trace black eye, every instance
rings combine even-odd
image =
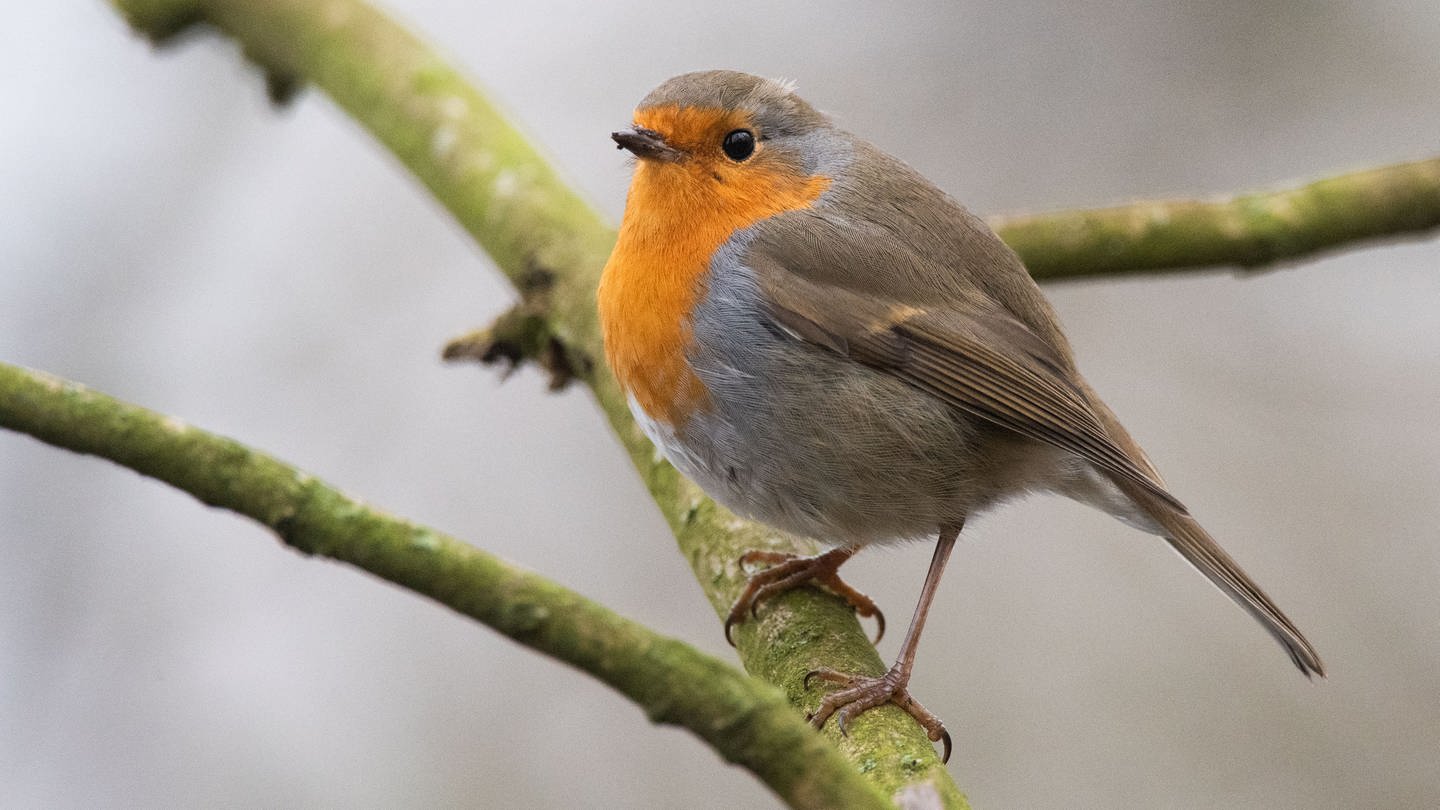
[[[726,135],[722,143],[722,148],[726,155],[733,160],[738,162],[746,159],[753,154],[755,147],[755,139],[753,133],[748,130],[739,129],[732,131]]]

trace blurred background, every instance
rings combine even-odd
[[[1088,376],[1150,452],[1178,494],[1316,642],[1332,677],[1308,684],[1255,624],[1158,542],[1058,498],[1029,500],[966,527],[922,646],[913,691],[956,735],[951,771],[978,807],[1433,807],[1440,803],[1440,327],[1440,241],[1359,250],[1249,277],[1226,272],[1049,286]],[[512,378],[438,362],[443,341],[500,313],[514,297],[484,257],[396,163],[319,93],[277,113],[231,42],[208,38],[156,55],[102,2],[13,4],[0,37],[0,358],[54,372],[266,449],[380,506],[461,536],[728,660],[734,659],[656,512],[584,390],[549,396],[534,371]],[[274,806],[769,807],[773,797],[682,731],[652,727],[637,709],[595,682],[414,596],[349,568],[292,554],[255,526],[125,470],[0,431],[0,799],[4,807]],[[389,0],[390,9],[466,67],[608,217],[619,218],[629,169],[607,138],[649,88],[676,72],[724,66],[797,80],[805,98],[911,163],[981,214],[1099,205],[1140,197],[1222,194],[1440,151],[1440,17],[1432,0],[1250,3],[994,2],[875,4],[574,2],[485,4]],[[931,550],[919,545],[860,555],[846,571],[899,621],[910,614]]]

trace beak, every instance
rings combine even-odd
[[[659,132],[641,127],[634,127],[611,133],[611,137],[617,144],[617,148],[629,150],[638,158],[670,162],[680,162],[683,158],[685,153],[668,145]]]

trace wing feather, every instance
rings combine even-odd
[[[1130,480],[1184,514],[1186,508],[1108,436],[1102,422],[1078,386],[1064,375],[1065,362],[1020,322],[998,310],[976,307],[924,308],[885,299],[870,292],[863,294],[835,285],[812,282],[801,270],[759,249],[746,257],[757,275],[776,322],[794,336],[906,381],[963,411],[1024,436],[1067,450],[1104,470]]]

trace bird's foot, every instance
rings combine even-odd
[[[898,664],[881,677],[856,676],[826,668],[811,671],[805,676],[804,683],[808,689],[813,678],[839,684],[843,688],[825,695],[816,710],[806,717],[819,730],[833,714],[842,735],[846,735],[848,722],[863,712],[886,703],[894,703],[915,718],[932,742],[941,742],[943,746],[942,763],[948,762],[952,747],[951,738],[942,721],[913,698],[908,691],[908,673],[902,673]]]
[[[755,616],[760,602],[810,582],[816,583],[835,593],[851,605],[859,616],[875,618],[879,629],[874,640],[877,644],[886,631],[884,615],[871,598],[851,586],[839,577],[837,568],[854,554],[854,549],[837,549],[817,556],[804,557],[784,552],[753,550],[741,555],[739,562],[743,570],[760,563],[770,566],[750,575],[746,588],[733,605],[724,627],[726,638],[733,647],[732,627],[737,624]]]

